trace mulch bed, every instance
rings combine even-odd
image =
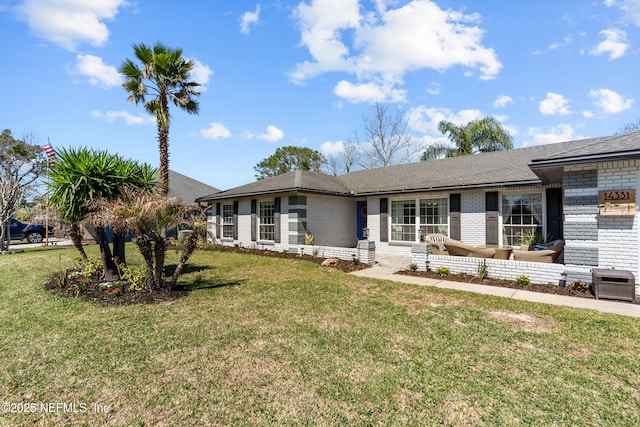
[[[246,254],[250,254],[275,258],[283,258],[298,259],[312,262],[318,264],[322,264],[327,258],[320,257],[309,254],[302,254],[286,253],[268,250],[264,250],[230,246],[219,246],[217,245],[208,250]],[[351,260],[338,260],[336,264],[330,268],[334,268],[347,273],[372,267],[370,266],[359,262],[357,263]]]
[[[80,288],[74,284],[63,288],[57,287],[54,282],[45,283],[44,288],[54,295],[71,298],[79,298],[86,301],[107,305],[154,304],[172,301],[188,295],[191,291],[186,287],[179,286],[174,288],[168,287],[152,290],[132,291],[125,285],[114,288],[105,289],[98,285],[96,279],[89,284]],[[278,258],[288,258],[309,261],[320,265],[326,258],[309,255],[286,253],[237,247],[215,246],[201,250],[241,253]],[[325,268],[333,268],[347,273],[364,269],[371,266],[349,260],[338,260],[335,265]]]
[[[460,282],[474,284],[478,284],[494,286],[545,293],[560,295],[581,297],[594,299],[595,297],[591,290],[583,291],[574,290],[569,286],[561,287],[555,284],[531,284],[528,286],[522,286],[514,281],[488,277],[489,278],[481,279],[469,274],[451,274],[447,276],[441,276],[434,272],[427,272],[403,270],[396,273],[397,274],[410,276],[423,277],[438,280],[443,280]]]

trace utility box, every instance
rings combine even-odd
[[[603,298],[635,302],[635,277],[630,271],[609,269],[600,269],[594,268],[592,271],[592,279],[593,287],[596,299]]]

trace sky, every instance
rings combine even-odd
[[[608,135],[639,119],[640,0],[538,0],[534,1],[384,0],[227,1],[189,0],[0,0],[0,76],[4,82],[0,105],[0,129],[10,129],[16,138],[31,135],[37,143],[69,148],[88,147],[159,165],[155,122],[140,105],[129,104],[118,69],[126,58],[134,59],[132,44],[160,42],[183,51],[183,56],[195,63],[191,79],[201,83],[200,114],[192,116],[173,107],[170,131],[170,169],[224,190],[256,180],[254,166],[281,146],[307,146],[329,157],[339,155],[345,143],[362,132],[364,119],[372,117],[376,101],[404,114],[410,132],[420,146],[444,141],[436,126],[441,119],[460,124],[494,115],[512,135],[515,148]]]

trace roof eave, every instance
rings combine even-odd
[[[222,200],[235,199],[258,196],[292,193],[305,193],[320,194],[340,196],[351,196],[352,193],[322,190],[302,187],[291,187],[289,188],[278,189],[272,190],[229,194],[227,195],[218,193],[196,199],[196,202],[206,202],[218,200]]]

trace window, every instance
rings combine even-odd
[[[534,232],[542,232],[543,228],[543,224],[542,193],[529,193],[527,194],[508,194],[502,196],[503,240],[505,244],[512,245],[519,245],[522,240],[522,235]]]
[[[416,205],[415,200],[402,200],[400,201],[392,201],[392,205],[391,214],[392,218],[391,225],[391,240],[402,241],[415,241],[415,234],[416,230],[415,226],[416,222]]]
[[[275,220],[274,216],[275,210],[275,205],[274,201],[265,201],[259,203],[259,240],[275,240]]]
[[[437,199],[424,199],[420,200],[420,234],[424,236],[428,234],[441,234],[448,236],[448,198],[439,198]]]
[[[433,199],[408,200],[392,201],[391,210],[391,240],[414,242],[419,240],[420,236],[433,233],[448,235],[448,198],[435,198]],[[417,210],[417,206],[419,206],[419,216]]]
[[[226,204],[222,206],[222,220],[223,224],[222,237],[225,238],[234,238],[234,221],[233,204]]]

